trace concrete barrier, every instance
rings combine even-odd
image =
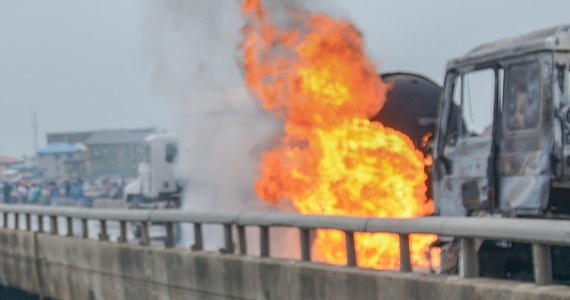
[[[34,233],[0,229],[0,284],[58,299],[269,299],[492,299],[570,299],[570,287],[562,286],[539,287],[533,284],[484,279],[461,279],[457,277],[360,269],[276,259],[223,255],[179,249],[162,249]]]

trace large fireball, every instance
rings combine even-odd
[[[273,149],[263,154],[255,190],[262,200],[275,204],[281,201],[291,201],[295,209],[302,214],[344,215],[376,217],[395,217],[408,218],[430,214],[433,210],[432,202],[426,199],[426,175],[424,171],[424,158],[407,136],[368,119],[382,108],[389,87],[380,80],[377,69],[365,53],[362,35],[350,22],[336,20],[324,14],[312,14],[298,7],[292,16],[296,25],[283,28],[270,22],[261,0],[244,0],[241,9],[248,22],[243,29],[244,38],[243,47],[245,74],[247,87],[261,102],[264,108],[284,120],[284,134]],[[357,261],[360,266],[390,269],[399,267],[398,236],[384,234],[356,234]],[[318,259],[333,263],[346,263],[344,233],[331,230],[319,230],[313,245],[313,251]],[[416,266],[429,266],[425,253],[435,236],[411,236],[412,263]]]

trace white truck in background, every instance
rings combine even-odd
[[[145,159],[139,166],[137,179],[126,186],[124,190],[124,196],[129,208],[151,209],[160,208],[179,208],[182,190],[182,186],[179,179],[176,177],[174,169],[178,150],[176,136],[174,133],[156,133],[148,136],[145,141]]]

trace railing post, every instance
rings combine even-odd
[[[400,258],[400,271],[403,272],[411,272],[412,268],[410,258],[409,236],[408,234],[400,234],[399,236]]]
[[[89,238],[89,234],[88,219],[81,219],[82,227],[82,237],[83,239],[87,239]]]
[[[345,240],[346,250],[347,262],[347,266],[357,266],[357,261],[356,256],[355,245],[354,232],[350,231],[345,231]]]
[[[29,214],[29,213],[25,215],[26,223],[26,230],[28,231],[32,231],[32,227],[31,214]]]
[[[38,230],[36,231],[40,233],[44,232],[44,222],[43,215],[38,215],[37,218],[38,226]]]
[[[166,230],[166,238],[164,242],[165,248],[173,248],[175,245],[174,227],[174,223],[170,222],[168,222],[165,224]]]
[[[477,254],[475,247],[474,239],[466,238],[461,238],[460,242],[461,248],[460,267],[459,271],[461,276],[465,278],[479,277],[478,259]]]
[[[196,251],[200,251],[203,250],[203,237],[202,224],[200,223],[195,223],[193,224],[194,230],[194,245],[192,246],[192,250]]]
[[[67,224],[67,235],[68,237],[72,237],[73,235],[73,218],[69,217],[66,218]]]
[[[239,254],[242,255],[247,255],[247,242],[245,226],[238,225],[237,227],[239,246]]]
[[[109,239],[109,237],[107,231],[107,224],[106,220],[102,219],[100,221],[100,227],[99,240],[102,241],[108,241]]]
[[[260,256],[263,257],[269,257],[270,255],[270,236],[269,227],[265,226],[260,226]]]
[[[50,233],[53,235],[58,235],[58,223],[57,216],[53,215],[51,216],[50,217]]]
[[[149,225],[148,221],[144,221],[142,222],[141,223],[141,239],[140,243],[142,246],[146,246],[150,245]]]
[[[535,281],[537,285],[547,285],[552,284],[553,280],[552,269],[551,246],[547,245],[537,244],[532,244],[533,263],[534,275]]]
[[[118,242],[121,243],[125,243],[128,241],[127,234],[127,222],[125,221],[121,221],[119,222],[120,226],[120,235],[118,239]]]
[[[300,228],[299,231],[300,235],[301,259],[303,261],[311,261],[310,240],[310,230],[305,228]]]
[[[234,246],[232,230],[232,224],[224,224],[224,229],[225,245],[225,249],[224,253],[227,254],[232,254],[236,251],[234,251]]]
[[[19,228],[19,214],[20,213],[16,212],[14,214],[14,220],[15,224],[14,227],[17,231]]]
[[[3,214],[3,226],[4,228],[8,228],[8,214],[9,213],[5,212]]]

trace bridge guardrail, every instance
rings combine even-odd
[[[14,217],[14,229],[19,230],[19,219],[21,215],[25,216],[26,230],[32,231],[32,215],[38,218],[38,231],[43,232],[43,217],[50,217],[50,234],[58,235],[58,218],[65,218],[67,222],[67,236],[73,236],[73,219],[81,219],[82,229],[82,238],[88,238],[88,220],[98,220],[100,224],[99,240],[108,241],[107,221],[115,221],[120,223],[120,234],[118,242],[127,243],[127,222],[140,222],[142,227],[141,245],[150,246],[149,223],[165,224],[166,230],[165,247],[170,248],[175,246],[174,223],[192,223],[194,228],[194,250],[203,250],[203,241],[202,224],[218,224],[224,226],[225,254],[235,254],[234,244],[233,229],[236,226],[238,237],[238,254],[247,255],[246,234],[245,227],[258,227],[260,231],[260,257],[270,257],[270,227],[286,227],[297,228],[300,233],[300,249],[302,261],[311,261],[310,240],[311,231],[322,229],[336,229],[344,232],[348,266],[357,266],[354,234],[359,232],[374,233],[389,233],[399,235],[400,261],[400,271],[411,272],[412,268],[410,259],[409,238],[410,234],[435,234],[441,236],[458,238],[460,242],[460,254],[459,273],[463,278],[478,277],[478,260],[475,240],[507,240],[532,244],[533,264],[536,285],[552,285],[552,264],[550,247],[553,245],[570,246],[570,221],[552,220],[492,218],[467,218],[429,217],[405,219],[310,215],[301,215],[292,213],[244,212],[222,213],[170,210],[120,210],[48,207],[25,205],[0,205],[4,228],[9,228],[9,215]]]

